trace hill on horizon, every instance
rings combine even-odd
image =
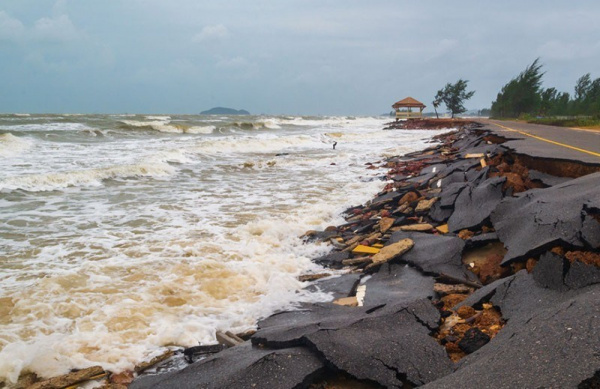
[[[251,114],[247,111],[242,109],[238,110],[230,108],[222,107],[215,107],[208,110],[200,112],[200,114],[207,115],[249,115]]]

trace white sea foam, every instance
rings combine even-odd
[[[145,118],[149,120],[160,121],[167,121],[171,120],[171,117],[169,116],[145,116]]]
[[[215,126],[211,125],[209,126],[193,126],[185,129],[184,132],[190,134],[209,134],[213,132],[216,128]]]
[[[0,125],[0,128],[15,132],[62,132],[77,131],[94,130],[94,128],[86,124],[82,123],[69,123],[53,122],[53,123],[12,125],[8,126],[4,125]],[[52,119],[57,119],[53,117]]]
[[[0,134],[0,157],[12,157],[18,155],[31,148],[32,142],[23,138],[14,136],[10,133]]]
[[[0,190],[14,190],[21,189],[26,191],[35,192],[58,190],[70,187],[100,186],[103,180],[120,178],[121,179],[137,177],[152,177],[157,178],[166,177],[173,174],[175,170],[167,164],[160,164],[143,164],[123,166],[114,166],[103,168],[86,170],[16,176],[0,179]]]

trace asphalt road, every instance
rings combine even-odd
[[[510,140],[503,144],[519,153],[538,157],[579,161],[590,164],[600,164],[600,130],[578,129],[509,121],[485,120],[477,120],[482,123],[489,129]]]

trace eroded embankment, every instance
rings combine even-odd
[[[580,174],[599,167],[566,165],[561,161],[533,161],[502,146],[499,137],[474,126],[438,138],[439,143],[425,151],[368,164],[368,169],[382,169],[387,185],[370,203],[346,210],[346,224],[306,233],[305,238],[331,243],[333,252],[315,261],[331,269],[328,274],[306,275],[303,280],[318,280],[307,287],[332,292],[335,302],[303,305],[299,310],[279,313],[259,322],[257,331],[246,343],[220,351],[175,373],[142,377],[132,383],[131,388],[159,387],[262,388],[417,387],[592,387],[598,383],[600,340],[593,325],[600,317],[600,173]],[[194,360],[194,350],[187,350],[188,359]],[[202,346],[197,353],[212,351]]]
[[[137,380],[132,387],[151,385],[162,387],[186,382],[211,387],[298,387],[331,388],[341,384],[362,387],[409,387],[427,385],[432,387],[539,386],[575,387],[582,382],[592,382],[600,363],[593,350],[600,348],[600,340],[588,324],[600,315],[600,271],[597,259],[600,246],[600,191],[598,187],[600,172],[571,179],[598,167],[579,166],[558,161],[540,162],[518,155],[503,147],[495,136],[474,126],[438,139],[441,143],[423,152],[368,164],[367,169],[385,169],[386,188],[370,203],[346,210],[346,224],[308,233],[305,237],[331,243],[333,252],[315,261],[344,275],[322,278],[310,286],[333,293],[334,303],[306,305],[299,310],[279,313],[260,322],[251,342],[219,353],[175,374]]]

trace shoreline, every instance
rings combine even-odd
[[[516,252],[503,246],[514,237],[504,231],[515,227],[494,210],[504,206],[507,214],[522,197],[512,196],[527,190],[560,187],[567,179],[529,168],[526,160],[503,148],[497,136],[474,123],[460,130],[436,137],[440,144],[400,157],[387,158],[380,165],[370,164],[368,168],[385,169],[388,183],[378,196],[366,204],[350,208],[345,212],[346,224],[307,234],[304,239],[315,239],[332,244],[332,252],[314,261],[326,267],[347,272],[341,276],[305,275],[303,280],[315,280],[309,287],[332,293],[335,299],[332,303],[303,304],[299,310],[277,313],[258,322],[258,332],[242,343],[233,333],[219,340],[231,348],[201,346],[185,350],[190,360],[210,356],[181,370],[165,374],[141,376],[130,384],[131,388],[160,387],[337,387],[411,387],[431,383],[433,387],[464,378],[479,361],[489,358],[491,346],[502,347],[507,329],[522,337],[512,324],[534,319],[519,311],[519,305],[530,304],[525,296],[519,301],[506,301],[509,290],[525,285],[536,293],[555,292],[566,298],[587,298],[598,291],[593,287],[600,279],[568,284],[556,280],[557,262],[565,263],[561,271],[568,275],[575,271],[591,273],[598,271],[594,262],[598,247],[592,247],[594,230],[579,242],[569,242],[569,252],[559,243],[551,247],[546,243]],[[592,211],[585,228],[596,228],[597,214]],[[122,387],[133,375],[120,383],[113,380],[112,387]],[[580,376],[593,377],[595,373],[582,369]],[[589,193],[590,182],[578,184]],[[505,299],[499,299],[497,290],[503,290]],[[477,372],[490,381],[489,373]],[[477,387],[473,381],[466,387]]]

